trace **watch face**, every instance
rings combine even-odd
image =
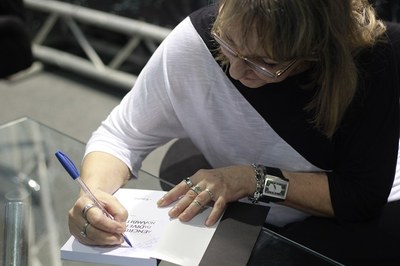
[[[284,199],[286,198],[286,196],[288,188],[288,181],[275,176],[269,175],[266,176],[266,177],[264,189],[263,194],[264,196],[277,198]]]

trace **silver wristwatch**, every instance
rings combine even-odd
[[[267,168],[267,172],[265,176],[265,181],[262,196],[260,200],[264,198],[268,201],[277,202],[284,201],[286,198],[288,190],[289,182],[289,180],[284,177],[282,173],[281,174],[281,176],[270,174],[268,171],[271,168]],[[278,168],[274,168],[280,171]]]
[[[288,192],[289,180],[284,177],[280,169],[276,168],[268,167],[262,165],[258,165],[252,164],[255,171],[255,178],[257,183],[256,190],[253,196],[248,197],[253,203],[257,203],[258,201],[269,202],[281,202],[285,200]]]

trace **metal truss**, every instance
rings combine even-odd
[[[103,82],[112,84],[127,90],[131,89],[137,77],[120,69],[121,65],[132,55],[137,47],[142,43],[146,45],[151,51],[155,50],[160,42],[169,34],[172,30],[141,21],[120,16],[88,8],[54,0],[23,0],[27,10],[32,10],[39,11],[48,15],[46,19],[36,33],[32,41],[32,50],[35,58],[46,63],[53,64],[66,69],[85,75]],[[103,62],[90,40],[85,34],[79,25],[86,25],[122,34],[128,37],[125,45],[114,53],[111,61],[107,65]],[[64,22],[84,52],[87,58],[80,57],[71,53],[44,45],[46,39],[54,28],[56,23],[61,20]]]

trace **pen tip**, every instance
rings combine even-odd
[[[127,244],[131,247],[133,247],[131,243],[128,238],[124,235],[125,236],[123,236]]]

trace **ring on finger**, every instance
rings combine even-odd
[[[212,201],[213,199],[214,201],[214,194],[207,188],[206,187],[205,192],[207,192],[208,193]]]
[[[88,237],[87,236],[87,229],[90,224],[88,221],[86,221],[83,227],[81,233],[80,231],[80,235],[84,238]]]
[[[189,188],[191,188],[193,185],[193,183],[190,177],[186,177],[184,180]]]
[[[201,203],[197,200],[193,200],[193,202],[191,203],[193,203],[200,207],[203,207]]]
[[[192,185],[191,190],[197,194],[197,195],[202,191],[200,187],[201,186],[195,185],[197,186],[193,186]]]
[[[87,220],[87,214],[89,210],[93,207],[95,207],[95,204],[91,203],[90,203],[86,205],[85,205],[83,209],[82,210],[82,215],[85,220]]]

